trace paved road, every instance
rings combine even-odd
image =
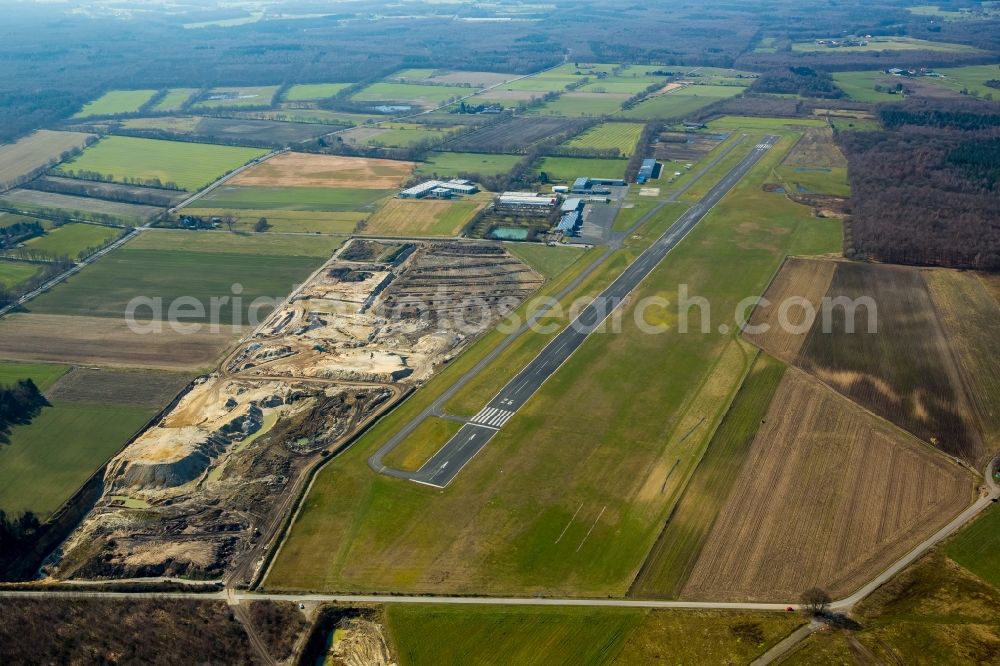
[[[768,136],[728,173],[696,204],[687,211],[658,239],[637,258],[605,291],[583,310],[575,320],[560,333],[477,414],[416,472],[410,473],[383,466],[379,457],[375,468],[381,473],[440,488],[446,487],[469,462],[579,347],[656,267],[666,256],[745,175],[774,144],[779,137]]]

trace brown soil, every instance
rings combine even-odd
[[[400,187],[410,176],[415,166],[413,162],[299,153],[284,153],[268,160],[238,175],[229,181],[231,185],[270,187],[322,187],[380,189],[391,189]]]
[[[971,501],[974,490],[972,475],[924,444],[871,415],[803,373],[793,370],[787,373],[760,428],[727,503],[714,526],[681,596],[692,599],[778,601],[797,598],[802,591],[817,584],[836,598],[851,593],[865,581],[950,520]]]
[[[123,367],[138,367],[168,370],[197,370],[214,366],[223,351],[242,333],[225,326],[219,333],[205,331],[190,335],[179,335],[165,325],[163,332],[140,335],[130,330],[123,319],[113,318],[20,313],[7,316],[0,323],[0,356],[9,360],[30,360]]]

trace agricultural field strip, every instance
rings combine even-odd
[[[402,441],[395,437],[378,449],[369,460],[369,466],[380,473],[437,487],[445,487],[458,473],[495,435],[500,427],[530,399],[544,382],[556,371],[611,312],[603,312],[592,303],[585,308],[575,320],[560,333],[513,379],[468,423],[415,473],[408,473],[384,466],[383,457]],[[774,144],[779,138],[770,134],[746,157],[714,185],[700,202],[691,207],[681,218],[634,261],[601,295],[595,302],[610,303],[616,306],[632,291],[729,191]]]

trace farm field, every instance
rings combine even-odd
[[[42,390],[50,403],[30,424],[16,426],[12,431],[11,441],[0,448],[0,509],[14,514],[30,510],[43,519],[63,502],[143,424],[168,402],[190,380],[188,375],[147,371],[74,368],[62,365],[23,365],[0,363],[0,377],[10,380],[31,377]]]
[[[966,527],[951,541],[944,548],[947,556],[957,563],[1000,590],[1000,513],[995,506],[991,506],[978,518],[973,523]]]
[[[469,152],[509,153],[514,154],[523,153],[530,146],[560,133],[573,134],[580,132],[588,125],[587,121],[568,119],[557,117],[520,116],[484,127],[479,130],[452,140],[445,146],[447,150]]]
[[[7,206],[28,212],[62,211],[75,218],[100,220],[104,216],[110,216],[126,223],[137,224],[144,223],[163,211],[161,207],[126,203],[36,190],[16,189],[0,195],[0,202]]]
[[[131,202],[138,206],[157,207],[170,207],[188,197],[188,193],[182,191],[116,183],[85,180],[48,175],[44,175],[31,182],[32,190],[81,197],[85,199],[101,199],[107,202]],[[89,206],[100,208],[100,202]]]
[[[485,154],[479,153],[433,152],[426,157],[426,162],[418,163],[414,173],[427,177],[436,176],[442,178],[450,178],[465,174],[496,175],[509,172],[522,159],[516,155]]]
[[[478,200],[464,199],[460,201],[391,199],[370,217],[364,224],[359,233],[372,235],[403,236],[457,236],[476,213],[484,207],[488,201],[479,196]]]
[[[809,586],[819,584],[835,598],[848,595],[922,539],[943,526],[972,500],[974,489],[972,474],[921,442],[873,416],[802,372],[787,372],[761,424],[727,502],[719,514],[682,591],[682,598],[775,601],[794,599]],[[746,515],[758,516],[760,520],[746,521]]]
[[[601,666],[607,664],[623,665],[659,663],[748,663],[794,630],[803,620],[796,615],[699,611],[650,611],[639,609],[601,609],[469,606],[457,608],[435,605],[391,605],[386,606],[386,624],[403,666],[465,663],[490,664],[534,663]]]
[[[89,147],[79,156],[59,167],[55,172],[70,176],[83,172],[97,172],[114,181],[122,182],[126,179],[138,179],[145,182],[174,183],[180,188],[192,191],[204,187],[223,175],[265,154],[266,150],[184,142],[175,142],[129,137],[109,136]]]
[[[274,110],[264,110],[232,112],[229,117],[236,118],[320,124],[320,125],[349,126],[362,125],[368,122],[382,119],[384,116],[350,113],[321,109],[308,108],[302,109],[288,107],[284,107]]]
[[[438,85],[427,85],[381,82],[376,82],[355,93],[351,99],[356,102],[381,102],[410,104],[425,108],[431,108],[439,106],[453,99],[471,94],[473,91],[465,87]]]
[[[980,52],[979,49],[966,45],[924,40],[908,37],[880,36],[870,38],[868,46],[851,46],[832,48],[819,44],[815,41],[792,43],[792,52],[813,52],[817,51],[834,53],[843,52],[898,51],[920,50],[959,53],[971,53]],[[838,37],[835,39],[844,39],[847,37]]]
[[[861,626],[856,631],[815,634],[780,664],[857,663],[855,655],[867,653],[874,663],[978,664],[990,662],[1000,641],[1000,592],[947,559],[938,547],[859,603],[854,614]]]
[[[961,457],[977,467],[986,452],[954,357],[920,271],[897,267],[839,263],[826,296],[854,299],[867,295],[877,303],[878,334],[846,333],[845,308],[834,308],[830,317],[830,334],[822,333],[820,324],[814,324],[808,333],[795,363],[853,400],[951,454]],[[856,331],[867,331],[870,313],[859,307],[853,317]]]
[[[73,118],[80,118],[98,116],[108,116],[121,114],[136,113],[156,94],[157,90],[121,90],[117,91],[109,91],[99,98],[86,104]]]
[[[400,147],[409,147],[419,142],[428,141],[439,142],[444,140],[459,127],[440,127],[430,126],[413,123],[384,123],[376,127],[360,127],[349,130],[340,135],[344,141],[355,144],[373,146]]]
[[[27,361],[91,364],[113,367],[138,367],[176,371],[207,372],[217,363],[222,352],[246,330],[242,327],[222,326],[218,332],[213,332],[207,327],[194,334],[179,334],[164,324],[162,331],[138,335],[130,329],[123,317],[98,317],[16,313],[0,319],[0,358]]]
[[[75,260],[81,258],[86,251],[103,245],[122,234],[122,229],[89,224],[79,223],[71,223],[48,231],[42,236],[30,240],[26,243],[27,247],[35,251],[45,252],[53,256],[60,257],[65,256]]]
[[[655,295],[677,302],[677,285],[684,282],[721,312],[729,312],[748,294],[761,293],[785,253],[802,254],[833,251],[840,245],[839,224],[812,218],[809,209],[761,191],[763,181],[793,143],[794,133],[785,131],[782,140],[641,286],[623,313],[621,334],[591,337],[443,492],[372,474],[365,459],[403,420],[407,411],[393,412],[320,473],[265,582],[267,590],[290,589],[499,594],[625,595],[724,410],[746,372],[745,352],[732,334],[645,334],[634,323],[634,307],[643,297]],[[611,279],[634,255],[672,222],[672,211],[651,224],[588,280]],[[521,367],[507,352],[483,372]],[[673,322],[670,314],[655,308],[645,314],[646,323]],[[761,205],[760,226],[745,226],[745,210]],[[643,386],[644,401],[619,389],[624,381]],[[402,408],[425,404],[419,390]],[[678,457],[686,463],[664,483]],[[467,366],[463,354],[446,371]],[[752,143],[762,134],[750,131]]]
[[[785,372],[785,365],[765,355],[759,354],[709,444],[679,502],[630,589],[630,596],[642,598],[677,598],[693,568],[711,529],[728,498],[744,460],[751,447]]]
[[[225,232],[157,230],[149,230],[132,240],[125,249],[208,253],[239,254],[317,258],[328,258],[344,242],[342,238],[320,238],[279,235],[243,234]]]
[[[42,270],[43,266],[38,264],[0,259],[0,286],[7,288],[11,288],[29,279],[37,274]]]
[[[398,188],[408,179],[415,165],[411,162],[391,160],[296,153],[283,153],[242,172],[229,181],[230,185],[262,187],[309,187],[387,189]]]
[[[675,118],[679,119],[714,102],[741,94],[747,89],[741,85],[727,85],[695,84],[646,99],[629,109],[621,111],[615,115],[630,119],[656,119]]]
[[[246,209],[253,210],[349,212],[356,211],[372,211],[380,200],[395,194],[396,190],[383,189],[329,188],[320,186],[298,187],[268,186],[243,186],[227,184],[217,188],[194,202],[197,208],[205,207],[223,209],[231,209],[235,212]]]
[[[231,214],[236,220],[233,227],[236,232],[252,232],[256,224],[261,218],[266,218],[269,232],[344,234],[352,233],[359,222],[367,217],[368,213],[360,211],[292,210],[272,208],[268,209],[202,208],[207,203],[199,200],[195,206],[185,208],[183,213],[204,218],[221,217]]]
[[[0,361],[0,385],[10,385],[16,383],[19,379],[31,378],[39,389],[44,392],[69,370],[69,366],[53,364],[30,364]]]
[[[1000,310],[981,275],[951,270],[933,270],[923,274],[939,319],[945,331],[951,349],[969,389],[968,395],[984,440],[984,448],[987,453],[1000,450],[1000,351],[997,338],[993,333],[1000,322]],[[981,465],[985,461],[981,457],[978,461]]]
[[[546,245],[534,243],[506,243],[505,246],[508,251],[542,275],[548,280],[553,278],[560,274],[584,256],[586,253],[577,248],[560,246],[550,247]]]
[[[327,83],[325,84],[300,84],[290,87],[283,97],[284,101],[307,101],[325,99],[333,97],[345,88],[352,84],[346,83]]]
[[[567,158],[563,157],[543,157],[536,168],[536,171],[545,173],[550,181],[571,182],[577,178],[584,176],[594,178],[623,178],[629,160],[621,159]]]
[[[278,86],[260,86],[256,87],[228,87],[214,88],[204,97],[193,103],[192,108],[233,108],[248,107],[271,106],[275,95],[278,90]]]
[[[496,85],[518,77],[520,75],[492,72],[458,71],[423,69],[408,69],[396,73],[386,78],[391,81],[415,83],[430,82],[441,85],[468,86],[474,88],[481,88]]]
[[[134,130],[158,130],[172,133],[187,138],[194,138],[209,142],[241,143],[245,145],[277,145],[281,146],[304,141],[323,135],[330,131],[327,127],[313,123],[301,123],[270,121],[264,120],[183,116],[181,117],[161,117],[128,119],[122,122],[122,128]]]
[[[783,162],[783,167],[846,167],[848,162],[835,142],[831,129],[824,127],[808,127],[803,130],[802,137]]]
[[[897,100],[901,99],[898,94],[875,90],[876,85],[886,90],[894,88],[897,83],[905,85],[907,80],[887,75],[880,71],[855,71],[853,72],[836,72],[832,74],[835,84],[853,100],[864,102],[879,102]]]
[[[643,612],[631,609],[537,609],[529,607],[476,607],[446,608],[438,606],[389,605],[386,609],[388,630],[399,653],[402,666],[425,666],[448,663],[503,664],[528,663],[597,665],[610,663],[627,638],[643,620]]]
[[[645,126],[637,123],[603,123],[592,128],[562,145],[577,148],[618,149],[621,156],[630,157],[634,152],[637,143]]]
[[[0,189],[13,186],[19,178],[58,162],[64,152],[83,147],[96,135],[83,133],[39,130],[11,144],[0,145]]]
[[[227,233],[225,240],[217,239],[218,234],[189,232],[192,239],[187,248],[161,249],[166,245],[187,240],[184,232],[150,231],[143,234],[143,241],[150,244],[163,243],[160,249],[148,249],[143,245],[127,245],[110,254],[31,302],[29,308],[31,313],[122,318],[130,301],[137,296],[163,299],[164,308],[181,296],[192,297],[201,303],[205,310],[184,320],[194,322],[209,322],[211,298],[232,297],[234,284],[241,284],[242,303],[237,307],[229,300],[218,309],[218,321],[227,327],[236,322],[241,325],[247,322],[254,299],[263,298],[266,306],[254,309],[261,316],[273,308],[274,300],[283,298],[296,284],[300,284],[329,255],[328,248],[338,245],[341,239],[328,236],[293,238],[297,246],[284,248],[277,242],[272,245],[266,242],[279,238],[274,236],[241,236]],[[210,244],[230,242],[224,250]],[[141,311],[136,316],[149,317]]]
[[[150,111],[159,112],[168,112],[180,110],[184,105],[198,90],[194,88],[177,88],[175,89],[169,89],[166,95],[150,109]]]
[[[1000,79],[1000,66],[994,65],[978,65],[962,67],[935,69],[937,73],[944,75],[943,78],[937,77],[923,77],[919,80],[956,92],[960,92],[964,89],[981,97],[990,94],[995,98],[1000,98],[1000,90],[985,85],[987,81]]]
[[[530,109],[529,114],[545,116],[549,115],[571,117],[591,117],[611,115],[619,111],[624,101],[630,96],[626,94],[618,94],[574,91],[565,93],[540,107]]]

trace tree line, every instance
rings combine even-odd
[[[16,425],[26,425],[39,413],[44,406],[49,406],[49,403],[30,377],[8,386],[0,386],[0,443],[10,443],[11,428]]]

